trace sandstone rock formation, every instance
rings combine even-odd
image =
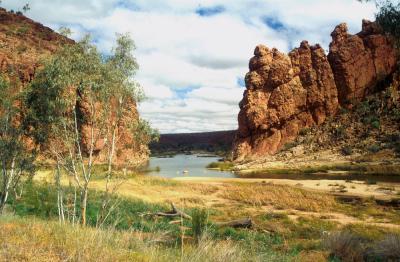
[[[361,32],[355,35],[349,35],[346,24],[339,24],[331,34],[332,40],[328,57],[319,45],[310,46],[307,41],[303,41],[300,46],[286,55],[275,49],[270,49],[261,45],[257,46],[249,64],[250,72],[245,76],[246,88],[243,99],[240,103],[240,112],[238,116],[239,126],[234,145],[234,158],[238,161],[248,158],[274,154],[286,144],[296,138],[300,130],[315,125],[321,125],[328,117],[336,114],[340,106],[351,107],[353,103],[361,100],[367,95],[375,91],[377,84],[389,76],[397,69],[397,56],[391,40],[381,32],[378,26],[374,23],[364,20]]]
[[[0,73],[18,83],[21,89],[33,79],[40,65],[41,61],[55,52],[64,45],[69,44],[74,44],[74,41],[54,32],[53,30],[22,15],[18,15],[8,12],[4,9],[0,7]],[[116,146],[116,157],[115,159],[118,164],[128,164],[135,165],[142,164],[148,160],[149,151],[147,146],[137,143],[128,128],[122,127],[118,132],[119,141]],[[131,124],[138,120],[139,116],[137,110],[135,101],[130,101],[131,111],[122,117],[125,122]],[[89,136],[83,125],[80,130],[83,139],[82,146],[87,147]],[[97,152],[104,145],[104,141],[99,141],[96,145]],[[135,145],[133,149],[125,145]],[[105,157],[100,156],[100,160],[105,160]],[[81,106],[82,112],[84,112],[84,106]]]

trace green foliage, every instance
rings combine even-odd
[[[380,121],[379,120],[375,120],[371,122],[371,127],[375,129],[379,129],[380,127]]]
[[[287,142],[289,143],[285,143],[283,149],[284,151],[288,150],[297,146],[299,144],[296,142]]]
[[[311,131],[311,129],[309,128],[304,128],[299,131],[299,135],[303,136],[308,135]]]
[[[389,234],[383,239],[377,243],[374,249],[374,256],[380,260],[378,261],[399,261],[400,259],[400,236],[397,234]]]
[[[336,129],[333,130],[333,134],[336,139],[342,139],[346,137],[346,129],[345,127],[340,125],[341,126],[337,126]]]
[[[26,52],[27,48],[25,45],[22,44],[18,46],[17,49],[18,54],[22,54],[22,53]]]
[[[400,109],[396,108],[395,107],[392,111],[391,118],[395,121],[400,121]]]
[[[351,233],[346,231],[342,231],[336,232],[331,233],[323,239],[323,244],[326,249],[330,252],[330,257],[333,259],[340,259],[340,261],[364,261],[364,253],[365,251],[361,243],[359,238]]]
[[[30,6],[29,3],[26,3],[23,7],[22,9],[24,13],[26,13],[30,10]]]
[[[33,137],[35,142],[42,146],[64,171],[73,177],[81,195],[82,215],[82,224],[86,224],[86,213],[92,210],[86,209],[88,188],[93,172],[93,165],[99,155],[105,155],[108,162],[107,177],[114,175],[112,169],[115,157],[123,149],[128,149],[142,153],[143,147],[157,137],[157,133],[150,126],[147,122],[136,118],[135,107],[143,98],[143,93],[141,88],[134,78],[138,66],[132,53],[135,47],[129,35],[117,35],[117,43],[110,56],[104,57],[91,42],[89,34],[78,43],[66,45],[44,63],[44,67],[39,71],[31,84],[27,93],[28,117],[29,128],[34,131]],[[109,201],[108,186],[101,211],[101,220],[105,215],[105,209]],[[119,140],[125,136],[129,137],[124,143],[124,148],[116,147]],[[64,34],[71,33],[64,28]],[[103,144],[98,148],[99,140]],[[130,133],[119,132],[121,129]],[[133,164],[128,161],[125,165]],[[57,176],[56,181],[61,180]]]
[[[375,144],[368,146],[367,149],[369,151],[372,153],[376,153],[380,151],[381,149],[381,147],[379,145]]]
[[[207,165],[207,168],[214,169],[218,169],[222,171],[229,171],[233,169],[234,165],[232,162],[226,161],[222,161],[224,162],[213,162]]]
[[[18,86],[7,81],[2,77],[0,77],[0,167],[1,171],[0,186],[0,215],[8,196],[9,192],[13,189],[17,188],[23,177],[33,174],[34,166],[35,153],[33,149],[27,147],[25,138],[26,132],[24,128],[23,116],[21,108],[25,105],[21,104],[23,100],[22,93],[18,92]]]
[[[400,3],[395,3],[392,1],[385,1],[382,3],[380,3],[379,7],[379,11],[376,16],[376,20],[378,24],[382,27],[384,31],[390,34],[398,41],[400,40]]]
[[[58,31],[59,33],[60,34],[66,37],[70,37],[72,33],[71,29],[67,27],[60,27]]]
[[[109,218],[104,222],[104,227],[115,228],[121,230],[133,229],[148,232],[160,230],[170,230],[175,232],[179,232],[178,226],[168,224],[169,219],[162,219],[155,223],[148,219],[141,217],[141,213],[151,212],[155,212],[166,209],[169,207],[155,204],[151,204],[138,200],[114,196],[111,201],[116,204],[114,210],[110,214]],[[17,199],[13,196],[10,197],[10,205],[14,208],[16,215],[23,217],[26,216],[34,216],[45,220],[58,218],[57,197],[57,190],[52,184],[40,184],[32,182],[28,182],[24,187],[24,195]],[[87,222],[89,226],[96,226],[98,213],[101,207],[104,192],[89,191],[89,197],[87,215]],[[63,190],[66,195],[71,195],[74,189],[66,186]],[[80,213],[80,202],[77,201],[76,211],[79,218]],[[72,197],[66,199],[67,205],[72,205]]]
[[[207,210],[203,209],[194,209],[192,213],[192,229],[193,235],[198,243],[201,239],[203,235],[207,229],[208,215]]]
[[[18,36],[22,36],[26,35],[29,30],[29,27],[27,26],[23,26],[19,27],[16,31],[16,33]]]
[[[343,146],[341,150],[342,155],[347,156],[351,155],[353,152],[353,150],[351,146],[347,145],[345,146]]]

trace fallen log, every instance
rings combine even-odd
[[[245,218],[247,219],[242,219],[229,221],[225,222],[219,222],[213,223],[217,226],[220,227],[224,227],[241,228],[251,228],[253,225],[253,223],[251,219],[249,218]]]
[[[192,218],[191,216],[178,209],[172,202],[171,205],[172,210],[170,211],[165,212],[145,213],[141,214],[141,216],[150,216],[167,217],[172,218],[177,217],[189,219],[191,220]],[[249,218],[244,218],[246,219],[241,219],[224,222],[215,222],[214,225],[221,227],[243,228],[250,228],[254,225],[251,219]],[[174,221],[171,221],[170,224],[178,224],[181,222],[178,220]]]
[[[192,217],[191,216],[176,208],[176,207],[172,202],[171,205],[172,210],[170,211],[165,212],[147,213],[141,215],[144,216],[151,216],[168,217],[172,218],[175,217],[181,217],[183,218],[190,219],[191,221]]]

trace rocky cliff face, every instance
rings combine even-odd
[[[287,55],[280,52],[276,49],[270,49],[261,45],[257,46],[249,64],[250,72],[245,76],[246,88],[243,99],[240,103],[240,112],[238,118],[239,126],[234,145],[234,158],[238,161],[245,159],[274,154],[287,143],[295,139],[302,129],[323,123],[327,118],[336,114],[340,106],[349,107],[375,91],[379,82],[385,79],[395,71],[397,66],[397,55],[391,40],[383,34],[375,23],[364,20],[361,32],[355,35],[349,35],[346,24],[339,24],[332,33],[332,40],[328,57],[319,45],[310,46],[306,41]]]
[[[44,26],[22,15],[18,15],[8,12],[4,9],[0,7],[0,72],[18,84],[22,90],[32,80],[40,65],[41,61],[55,52],[64,45],[69,44],[74,44],[74,41],[58,34],[51,29]],[[128,128],[122,127],[117,134],[120,138],[116,146],[116,162],[119,164],[126,164],[137,165],[142,164],[148,160],[149,151],[147,146],[137,143]],[[131,111],[123,116],[123,121],[127,123],[133,123],[138,120],[139,116],[137,110],[135,101],[130,101]],[[84,147],[88,144],[89,136],[83,125],[81,131],[83,140],[82,143]],[[103,141],[99,141],[96,145],[97,153],[104,145]],[[134,149],[126,147],[127,144],[134,145]],[[105,157],[100,156],[100,160],[105,160]],[[84,105],[80,110],[84,113]]]

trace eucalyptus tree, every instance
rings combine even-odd
[[[0,181],[1,185],[0,192],[0,215],[3,211],[9,196],[12,191],[17,195],[17,189],[23,177],[29,175],[33,175],[34,167],[35,151],[33,146],[29,143],[29,139],[27,138],[23,123],[23,114],[22,110],[23,106],[23,93],[19,91],[19,86],[11,83],[3,77],[0,77],[0,160],[1,176]]]
[[[88,202],[89,185],[92,178],[94,164],[102,161],[108,163],[106,192],[113,172],[113,165],[115,157],[116,143],[120,136],[119,132],[122,128],[131,132],[133,138],[138,132],[138,124],[141,120],[134,120],[138,123],[124,123],[124,116],[139,102],[143,99],[143,93],[141,87],[134,79],[138,66],[132,54],[134,43],[128,35],[118,35],[116,45],[109,56],[103,56],[91,42],[88,36],[78,43],[67,45],[48,60],[31,85],[27,100],[30,109],[31,123],[32,127],[35,131],[35,138],[56,162],[56,180],[60,189],[60,177],[62,173],[68,174],[73,180],[80,193],[80,208],[81,224],[86,225],[86,213]],[[62,194],[59,194],[59,216],[64,220]],[[140,134],[145,137],[151,134]],[[99,158],[106,155],[105,159]],[[72,217],[75,218],[75,212]]]

